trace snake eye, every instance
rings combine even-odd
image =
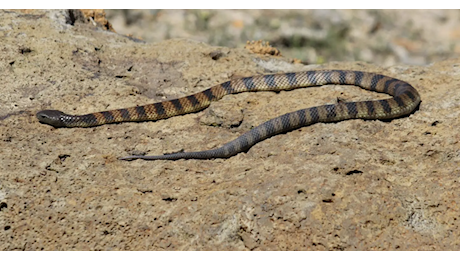
[[[44,114],[37,114],[37,117],[40,119],[44,119],[48,118],[48,116]]]

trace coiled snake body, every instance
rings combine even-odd
[[[275,135],[319,122],[334,122],[349,119],[390,119],[409,114],[420,104],[420,96],[414,87],[403,81],[383,75],[359,71],[331,70],[319,70],[317,71],[310,71],[254,76],[231,80],[195,94],[177,99],[141,106],[80,115],[69,115],[57,110],[44,110],[37,113],[37,117],[40,122],[56,127],[87,127],[120,122],[156,120],[163,119],[178,115],[199,111],[209,106],[211,102],[221,99],[224,95],[252,91],[274,91],[289,90],[303,87],[318,86],[330,84],[355,85],[365,89],[390,94],[393,98],[371,101],[349,102],[342,102],[303,109],[280,116],[263,123],[235,139],[218,148],[209,150],[193,152],[184,152],[154,156],[133,155],[121,158],[123,160],[143,159],[148,160],[206,159],[217,158],[227,158],[241,152],[246,151],[256,143]]]

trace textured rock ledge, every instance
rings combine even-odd
[[[29,14],[0,10],[1,74],[0,118],[1,148],[0,180],[0,250],[320,250],[446,250],[459,248],[460,148],[460,60],[450,60],[425,67],[397,66],[386,68],[364,63],[331,63],[321,66],[306,66],[291,63],[291,59],[253,54],[246,50],[217,47],[186,40],[177,40],[148,44],[101,29],[85,22],[66,23],[66,11],[39,11]],[[206,149],[216,147],[270,118],[305,107],[334,102],[339,98],[350,100],[376,99],[385,96],[349,86],[330,86],[274,93],[245,93],[226,97],[204,111],[154,122],[117,124],[87,129],[55,129],[37,122],[34,114],[41,109],[51,108],[77,114],[149,103],[194,93],[235,77],[274,72],[307,70],[320,68],[351,69],[377,72],[411,82],[423,97],[420,109],[410,116],[388,122],[353,120],[330,124],[318,124],[274,137],[256,145],[247,152],[226,160],[190,161],[123,162],[115,159],[134,150],[157,154],[186,150]]]

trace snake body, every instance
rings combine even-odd
[[[123,160],[143,159],[149,160],[205,159],[218,158],[227,158],[239,153],[246,151],[256,143],[275,135],[319,122],[333,122],[351,119],[392,119],[409,114],[417,107],[421,100],[418,91],[407,83],[398,79],[378,74],[359,71],[331,70],[319,70],[317,71],[310,71],[254,76],[231,80],[189,96],[142,106],[92,113],[84,115],[69,115],[57,110],[44,110],[37,113],[37,117],[40,122],[56,127],[89,127],[112,123],[166,119],[173,116],[199,111],[209,106],[211,102],[218,100],[228,94],[257,91],[274,91],[289,90],[297,88],[331,84],[350,85],[355,85],[367,90],[386,93],[394,97],[386,99],[371,101],[349,102],[342,102],[303,109],[282,115],[265,122],[233,140],[216,149],[192,152],[184,152],[153,156],[135,155],[119,158]]]

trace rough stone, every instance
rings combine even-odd
[[[425,66],[396,66],[385,68],[365,63],[330,63],[319,66],[306,66],[291,63],[288,58],[256,55],[242,48],[215,47],[189,40],[172,40],[149,44],[99,28],[91,23],[66,24],[66,12],[41,10],[31,14],[12,11],[0,11],[0,76],[1,80],[0,113],[1,158],[0,169],[0,250],[458,250],[460,246],[460,130],[460,60],[448,60]],[[329,86],[289,91],[246,93],[226,97],[205,111],[153,122],[115,124],[83,129],[56,129],[38,122],[34,114],[43,109],[57,109],[70,113],[79,114],[151,103],[195,93],[232,78],[274,72],[320,69],[349,69],[377,72],[410,82],[421,93],[422,101],[419,110],[409,116],[387,122],[354,120],[326,124],[320,123],[270,138],[229,159],[162,161],[121,161],[116,159],[134,150],[155,154],[215,148],[268,119],[302,108],[345,100],[377,99],[387,96],[350,86]],[[206,124],[204,119],[211,109],[222,124]],[[214,60],[216,51],[226,54]]]

